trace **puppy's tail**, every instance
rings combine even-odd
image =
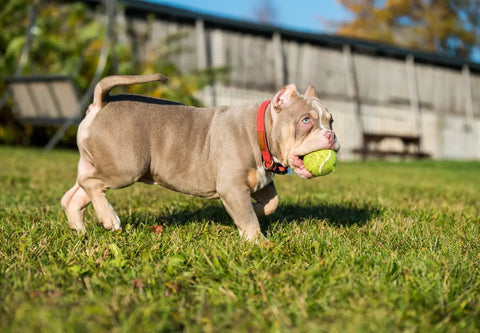
[[[161,74],[153,74],[151,75],[115,75],[106,77],[99,81],[95,87],[94,94],[93,103],[95,107],[99,109],[103,107],[108,101],[108,94],[110,90],[117,86],[124,85],[128,85],[145,83],[159,81],[165,81],[169,78]]]

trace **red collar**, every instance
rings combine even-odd
[[[258,111],[257,116],[257,138],[258,142],[261,152],[264,166],[266,170],[276,173],[281,174],[286,174],[289,168],[275,162],[269,150],[266,134],[265,127],[265,114],[267,107],[270,103],[270,101],[264,101],[261,105]]]

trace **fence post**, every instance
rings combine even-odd
[[[355,114],[357,118],[357,122],[358,128],[360,135],[360,147],[365,151],[367,147],[365,147],[364,136],[364,127],[362,114],[361,109],[361,99],[358,86],[358,80],[356,76],[355,65],[353,59],[350,45],[344,43],[343,49],[343,53],[345,62],[347,79],[347,93],[349,98],[353,102],[354,106]]]
[[[198,70],[202,70],[206,68],[207,66],[207,60],[205,32],[204,25],[204,21],[201,19],[196,19],[195,24],[195,33],[196,39],[195,41],[196,45],[197,67]]]
[[[468,65],[464,64],[462,68],[462,74],[465,86],[465,106],[466,120],[466,124],[465,128],[466,132],[470,134],[470,139],[466,141],[468,142],[469,158],[473,159],[476,158],[475,145],[476,141],[475,124],[474,109],[472,89],[471,80],[470,70]]]
[[[415,116],[416,134],[421,138],[422,136],[422,127],[421,110],[419,94],[419,90],[414,57],[411,55],[407,55],[406,60],[407,81],[409,94],[410,107]],[[419,148],[422,152],[422,140],[420,139]]]
[[[281,35],[278,31],[274,31],[272,38],[273,45],[274,67],[274,72],[275,82],[276,88],[281,88],[285,83],[284,67],[283,54],[282,46]]]

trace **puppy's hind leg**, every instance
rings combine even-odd
[[[109,187],[105,183],[98,175],[92,163],[90,163],[88,159],[81,157],[78,166],[78,174],[77,181],[79,185],[89,197],[92,203],[98,218],[105,228],[111,230],[121,230],[120,221],[113,208],[108,201],[105,194],[106,191]]]
[[[68,219],[69,227],[78,231],[85,232],[84,213],[86,208],[91,201],[90,197],[86,193],[79,185],[78,183],[74,183],[76,184],[68,191],[64,195],[61,200],[61,205]]]
[[[98,218],[105,228],[113,231],[117,230],[121,230],[121,225],[119,217],[116,214],[113,208],[106,198],[106,190],[108,189],[102,181],[98,179],[92,178],[83,178],[79,183],[91,199]]]

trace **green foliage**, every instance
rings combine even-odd
[[[0,288],[0,331],[92,331],[99,332],[124,331],[307,332],[370,331],[475,332],[480,330],[480,227],[478,162],[472,162],[340,163],[331,175],[307,181],[295,176],[280,176],[275,179],[281,199],[280,207],[274,215],[261,220],[263,230],[274,246],[265,248],[241,242],[234,224],[219,202],[186,196],[156,187],[141,184],[108,193],[122,222],[123,232],[110,233],[96,223],[91,207],[87,208],[87,234],[83,237],[68,229],[66,220],[59,206],[60,197],[74,182],[78,154],[64,151],[43,154],[40,150],[4,148],[0,150],[2,165],[0,172]],[[154,232],[151,226],[164,225],[163,232]]]
[[[17,65],[19,52],[25,41],[24,34],[27,23],[27,18],[28,6],[34,1],[26,1],[6,0],[2,2],[2,10],[0,10],[0,24],[2,28],[0,31],[0,76],[10,75]],[[1,82],[2,86],[1,85],[3,91],[3,82]],[[13,55],[17,55],[16,59]]]
[[[100,7],[93,10],[87,7],[85,2],[38,1],[38,13],[33,30],[33,40],[29,60],[21,74],[66,74],[72,76],[82,92],[89,86],[94,74],[104,41],[105,31],[103,23],[98,19],[103,13],[104,9]],[[200,71],[183,72],[176,64],[176,58],[183,52],[194,52],[179,46],[186,34],[173,34],[158,42],[154,52],[145,54],[145,59],[139,59],[136,44],[142,43],[134,39],[130,43],[116,44],[110,54],[108,65],[102,76],[113,74],[142,74],[158,72],[170,76],[170,81],[165,84],[152,84],[143,86],[129,87],[126,91],[148,94],[152,96],[174,100],[190,105],[199,106],[203,103],[194,97],[195,93],[215,81],[221,81],[227,79],[228,68],[212,68]],[[13,75],[17,69],[19,56],[26,41],[25,35],[28,13],[28,6],[32,4],[33,0],[6,0],[5,7],[0,13],[0,76]],[[55,128],[40,128],[22,125],[16,122],[12,113],[12,100],[0,111],[0,143],[21,144],[45,144],[46,140],[53,135]],[[70,131],[65,138],[66,142],[74,143],[75,131]],[[0,84],[0,96],[4,94],[6,87],[2,80]],[[149,40],[150,36],[148,31],[142,38],[143,41]],[[155,19],[151,17],[148,19],[150,27]]]

